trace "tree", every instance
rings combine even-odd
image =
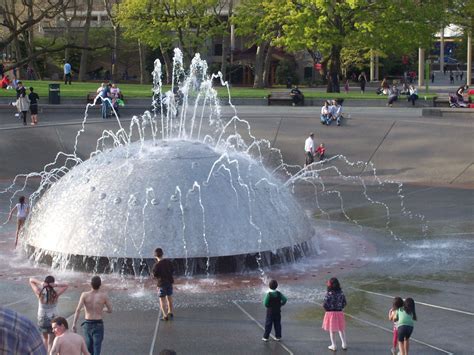
[[[117,56],[118,52],[118,48],[119,44],[118,44],[120,33],[120,26],[117,15],[119,11],[120,7],[120,0],[103,0],[103,3],[113,30],[113,39],[114,37],[113,46],[111,72],[111,78],[116,81],[116,64],[118,60]]]

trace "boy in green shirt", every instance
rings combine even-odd
[[[281,292],[277,291],[278,284],[276,280],[271,280],[269,283],[269,287],[270,289],[265,296],[263,303],[267,309],[265,325],[265,331],[262,340],[267,343],[271,332],[272,326],[274,326],[275,330],[275,336],[277,341],[280,341],[281,337],[281,307],[287,303],[287,299]]]

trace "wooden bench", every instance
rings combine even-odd
[[[271,92],[267,97],[267,102],[269,106],[273,103],[287,103],[291,105],[293,102],[293,97],[291,96],[289,92],[284,92],[278,91],[280,92]],[[304,106],[304,95],[302,95],[302,100],[297,104],[303,106]]]
[[[89,92],[87,95],[86,99],[87,103],[93,103],[98,94],[97,92]],[[100,99],[96,102],[99,104],[101,103]]]

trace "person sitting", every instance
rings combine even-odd
[[[290,96],[291,96],[293,101],[292,105],[294,106],[298,104],[304,100],[304,96],[300,89],[296,86],[290,91]]]
[[[382,94],[384,95],[388,95],[389,89],[389,84],[387,78],[384,78],[381,84]]]
[[[456,92],[456,95],[459,103],[464,102],[464,99],[463,94],[468,90],[469,86],[467,85],[463,85],[459,87]]]
[[[11,89],[11,82],[8,75],[5,75],[0,82],[1,88],[4,89]]]
[[[399,92],[399,91],[396,85],[393,85],[392,89],[389,90],[388,99],[388,103],[386,104],[390,107],[392,107],[394,102],[398,100]]]
[[[409,103],[411,100],[413,107],[415,104],[415,102],[418,98],[418,94],[417,89],[413,86],[415,85],[410,85],[409,88],[409,94],[408,99]]]
[[[320,161],[325,159],[325,153],[326,149],[324,143],[321,143],[316,150],[315,155],[316,156],[318,157]]]
[[[333,119],[334,120],[337,122],[337,126],[339,126],[341,125],[341,121],[343,117],[342,114],[342,107],[340,103],[336,100],[333,100],[331,108],[331,121],[327,124],[329,125]]]
[[[329,125],[331,120],[331,112],[330,110],[328,101],[325,101],[324,104],[321,109],[321,114],[320,116],[321,124],[325,124]]]

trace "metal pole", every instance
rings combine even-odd
[[[467,64],[466,83],[467,85],[471,85],[472,79],[472,32],[470,31],[468,32],[467,45]]]
[[[425,90],[427,94],[429,89],[430,73],[430,61],[428,58],[425,63]]]
[[[370,81],[373,82],[375,77],[374,62],[374,54],[372,49],[370,52]]]

